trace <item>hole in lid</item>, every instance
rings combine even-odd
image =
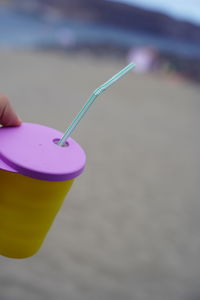
[[[68,147],[69,145],[69,144],[66,140],[65,142],[62,146],[58,145],[58,142],[61,140],[59,138],[55,138],[54,140],[53,138],[53,142],[58,146],[63,147]]]

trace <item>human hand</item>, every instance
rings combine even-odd
[[[6,127],[11,126],[18,126],[21,124],[21,120],[20,119],[15,112],[12,107],[7,97],[1,94],[0,95],[0,124]]]

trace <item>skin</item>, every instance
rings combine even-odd
[[[19,126],[21,123],[21,121],[17,114],[15,112],[10,103],[8,99],[5,95],[0,94],[0,125],[7,127],[12,126]]]

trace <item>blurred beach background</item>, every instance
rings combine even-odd
[[[0,257],[0,300],[103,300],[200,300],[200,184],[200,142],[199,138],[200,114],[200,1],[130,0],[113,1],[95,0],[12,0],[0,2],[0,92],[6,94],[21,117],[24,121],[39,123],[64,131],[94,89],[131,61],[136,61],[136,69],[102,95],[92,107],[73,135],[87,153],[87,166],[83,175],[77,179],[53,225],[40,252],[32,258],[19,261]]]

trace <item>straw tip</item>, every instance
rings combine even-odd
[[[132,62],[127,66],[129,66],[133,68],[137,67],[135,66],[137,65],[133,62]]]

